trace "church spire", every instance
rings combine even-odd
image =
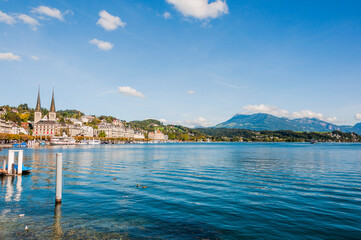
[[[38,93],[37,104],[35,110],[35,112],[41,112],[41,108],[40,97],[40,84],[38,88]]]
[[[55,112],[55,107],[54,92],[54,88],[53,86],[52,99],[50,108],[50,112]]]

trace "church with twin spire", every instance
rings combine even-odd
[[[38,93],[37,104],[35,109],[34,118],[34,124],[33,135],[36,136],[41,136],[50,137],[55,136],[60,134],[60,124],[58,124],[56,116],[55,104],[54,95],[54,89],[53,89],[50,109],[48,114],[43,117],[42,116],[40,97],[40,89],[39,87]]]

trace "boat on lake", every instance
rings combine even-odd
[[[86,140],[82,140],[76,143],[78,145],[88,145],[88,142]]]
[[[16,148],[27,147],[27,144],[24,142],[22,143],[18,144],[20,143],[13,144],[15,145],[12,146]]]
[[[50,141],[50,145],[75,145],[76,143],[75,139],[71,137],[64,136],[62,137],[52,137]]]
[[[91,139],[93,140],[89,140],[86,142],[90,145],[96,145],[101,144],[101,141],[99,140]]]
[[[32,169],[31,167],[27,167],[23,165],[22,166],[22,173],[24,174],[28,174],[30,173]],[[7,172],[8,168],[8,165],[6,165],[5,169],[1,169],[4,167],[0,167],[0,170],[4,170],[0,172],[4,173]],[[17,172],[18,170],[18,165],[16,164],[14,164],[14,168]]]
[[[96,145],[101,144],[101,141],[100,140],[96,140],[92,139],[93,140],[82,140],[76,143],[78,145]]]

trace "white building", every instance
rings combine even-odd
[[[2,119],[0,119],[0,133],[10,134],[12,130],[12,123],[10,121],[6,121]]]
[[[0,109],[0,116],[2,116],[6,114],[7,112],[5,108],[1,108],[3,109]]]
[[[155,140],[168,140],[168,136],[163,134],[162,132],[157,129],[155,132],[149,132],[148,135],[148,139]]]
[[[14,134],[21,134],[28,135],[28,131],[23,128],[23,127],[14,126],[11,128],[11,132],[9,133]]]
[[[83,124],[82,120],[81,120],[74,118],[68,118],[65,120],[69,120],[73,125],[80,126],[84,125]]]
[[[134,130],[130,128],[121,127],[115,126],[113,129],[113,136],[116,138],[134,138]]]
[[[94,116],[84,115],[86,116],[82,116],[81,119],[81,121],[84,123],[88,123],[92,121],[94,118]]]
[[[82,132],[82,131],[81,127],[80,127],[76,125],[69,124],[68,126],[67,124],[67,134],[72,137],[77,136],[81,136]]]
[[[94,134],[94,129],[92,127],[88,126],[70,125],[67,126],[69,136],[73,136],[71,137],[77,136],[92,137],[96,136]]]
[[[113,125],[118,126],[119,126],[123,127],[124,125],[122,121],[117,119],[114,119],[113,121]]]
[[[120,125],[114,125],[109,123],[103,122],[98,125],[98,134],[101,130],[102,131],[106,134],[106,137],[113,138],[126,138],[131,139],[129,138],[143,139],[145,138],[143,133],[141,132],[137,132],[133,129],[129,127],[129,128],[124,127],[124,126],[120,121],[116,123]]]
[[[145,136],[144,136],[143,132],[139,131],[135,131],[134,134],[134,139],[145,139]]]
[[[106,122],[103,122],[99,124],[98,127],[98,134],[101,130],[102,131],[106,134],[106,137],[112,137],[112,126],[111,124]]]
[[[88,137],[94,137],[95,133],[94,135],[94,129],[92,127],[88,126],[82,126],[82,132],[83,136]]]

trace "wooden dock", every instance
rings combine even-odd
[[[0,169],[0,176],[5,175],[7,175],[7,170],[4,170]]]
[[[0,144],[0,151],[3,151],[1,150],[11,148],[14,146],[11,144]]]

